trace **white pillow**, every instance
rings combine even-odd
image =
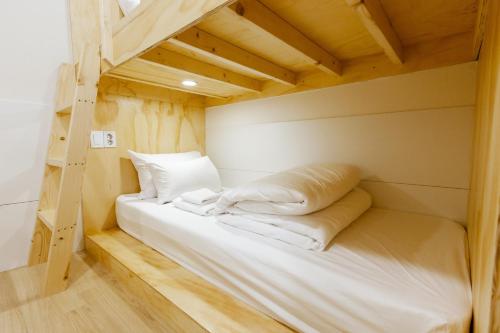
[[[174,163],[149,163],[148,167],[152,175],[155,186],[158,192],[158,203],[163,204],[172,201],[183,193],[196,190],[202,188],[206,188],[218,193],[222,190],[220,178],[217,170],[209,158],[206,156],[197,159],[184,162]]]
[[[149,154],[139,153],[129,150],[128,151],[129,155],[138,173],[138,175],[141,191],[138,197],[143,200],[157,197],[157,192],[152,181],[152,177],[147,165],[149,163],[176,163],[196,159],[201,157],[200,152],[196,151],[182,153],[160,154]]]

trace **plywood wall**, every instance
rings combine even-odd
[[[233,186],[264,175],[305,163],[333,161],[351,163],[363,169],[363,187],[373,194],[375,206],[380,207],[447,217],[465,224],[470,180],[474,113],[476,63],[469,63],[461,65],[283,96],[216,107],[207,108],[207,152],[218,168],[226,186]]]
[[[498,332],[500,328],[500,318],[493,319],[492,313],[498,315],[499,302],[491,302],[494,295],[493,275],[494,275],[497,254],[499,206],[500,196],[500,20],[500,1],[487,1],[487,15],[484,38],[480,54],[479,65],[477,105],[475,135],[474,160],[469,211],[469,243],[471,255],[471,267],[474,315],[474,332]]]
[[[165,153],[197,150],[205,153],[205,115],[203,98],[192,95],[115,79],[103,78],[100,83],[98,101],[93,120],[93,130],[116,130],[118,148],[90,149],[88,156],[83,192],[83,214],[85,233],[91,233],[113,227],[116,223],[115,218],[114,203],[117,196],[121,194],[139,192],[139,187],[136,172],[127,154],[127,149],[147,153]]]

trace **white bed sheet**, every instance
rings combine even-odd
[[[279,242],[233,232],[219,226],[213,217],[202,217],[177,209],[171,204],[157,205],[154,200],[138,200],[136,195],[122,195],[117,200],[117,220],[121,229],[222,289],[259,310],[299,331],[314,332],[468,332],[471,316],[471,294],[467,254],[466,232],[460,225],[442,218],[372,208],[336,237],[324,253],[299,249]]]

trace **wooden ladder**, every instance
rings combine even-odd
[[[46,270],[41,293],[48,295],[59,292],[67,288],[69,270],[73,249],[74,236],[80,208],[82,186],[91,127],[92,117],[96,102],[98,85],[100,74],[100,62],[99,47],[92,45],[87,45],[83,51],[78,64],[64,64],[60,65],[51,136],[47,155],[46,166],[35,226],[33,234],[29,261],[29,265],[41,264],[46,262]]]

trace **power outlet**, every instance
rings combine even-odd
[[[112,148],[117,147],[116,132],[114,131],[92,131],[91,134],[91,148]]]
[[[116,132],[114,131],[104,131],[103,133],[104,143],[104,147],[111,148],[117,147],[116,134]]]

